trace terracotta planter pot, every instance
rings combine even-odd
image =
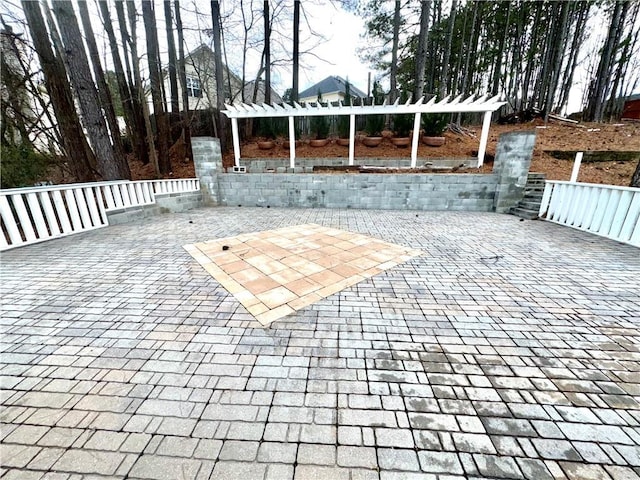
[[[445,137],[441,136],[431,137],[433,136],[423,136],[422,139],[423,143],[428,146],[437,147],[441,146],[445,144]]]
[[[411,141],[412,140],[408,137],[392,137],[391,140],[392,144],[400,148],[405,148],[410,145]]]
[[[282,146],[286,149],[290,149],[290,141],[283,141]],[[295,141],[295,146],[297,149],[300,145],[300,143],[299,141]]]
[[[264,150],[269,150],[274,148],[275,146],[275,142],[270,140],[266,141],[258,141],[257,144],[259,149]]]
[[[310,146],[315,147],[322,147],[326,146],[329,142],[329,139],[313,139],[315,140],[310,140]]]
[[[368,147],[376,147],[380,145],[383,139],[383,137],[364,137],[362,141],[363,144]]]
[[[349,146],[350,142],[348,138],[338,138],[336,141],[337,144],[341,146]]]

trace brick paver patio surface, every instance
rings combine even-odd
[[[151,479],[316,479],[359,480],[487,478],[530,479],[640,479],[640,250],[546,222],[521,222],[513,216],[477,213],[217,208],[161,216],[131,224],[116,226],[3,253],[0,268],[2,286],[0,379],[2,387],[0,474],[2,480],[108,478]],[[311,223],[364,235],[423,253],[262,327],[237,299],[217,282],[182,246],[214,239]]]

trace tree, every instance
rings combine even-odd
[[[67,0],[60,0],[53,3],[53,11],[56,17],[61,37],[64,44],[64,53],[65,65],[81,111],[82,121],[95,155],[99,171],[103,179],[108,180],[126,179],[131,176],[122,158],[117,158],[111,140],[101,109],[100,103],[82,40],[80,29],[71,2]]]
[[[427,55],[427,43],[431,2],[430,0],[422,0],[421,3],[420,24],[420,28],[418,36],[418,42],[415,66],[415,80],[413,96],[414,96],[414,101],[423,96],[424,88],[425,71]]]
[[[120,12],[119,17],[121,32],[123,39],[123,48],[129,79],[125,74],[114,30],[111,21],[110,14],[106,0],[100,0],[98,4],[101,11],[103,24],[108,38],[114,69],[114,73],[128,134],[136,158],[144,164],[149,163],[149,156],[145,144],[145,130],[144,121],[136,94],[136,88],[131,78],[130,68],[128,60],[128,49],[126,21],[124,21],[124,11],[122,7],[122,2],[115,2]]]
[[[222,49],[220,35],[221,30],[220,23],[220,6],[218,0],[212,0],[211,5],[213,29],[212,30],[214,45],[215,79],[216,83],[216,93],[218,120],[218,138],[219,136],[222,151],[226,151],[226,141],[224,123],[224,116],[222,112],[224,108],[224,87],[223,80]]]
[[[291,97],[293,101],[299,101],[299,41],[300,19],[300,0],[294,0],[293,27],[293,56],[292,60],[293,66],[292,91]]]
[[[164,0],[164,10],[166,30],[169,60],[168,69],[170,89],[171,107],[171,112],[176,113],[180,112],[179,104],[178,85],[176,65],[177,60],[173,30],[173,24],[171,8],[171,4],[169,0]]]
[[[189,100],[186,82],[186,72],[183,31],[179,1],[175,0],[174,5],[176,17],[176,27],[178,39],[178,66],[177,70],[182,96],[182,132],[181,136],[185,145],[185,157],[193,160],[191,144],[191,135],[189,113]]]
[[[149,74],[153,106],[157,132],[156,148],[156,152],[158,160],[158,170],[160,174],[168,174],[171,170],[171,164],[169,154],[169,148],[170,130],[168,120],[164,108],[164,103],[162,95],[161,77],[160,70],[160,62],[157,37],[157,30],[153,2],[143,1],[142,6],[143,20],[145,28]]]
[[[397,82],[397,73],[398,69],[397,60],[399,39],[400,21],[400,10],[401,4],[400,0],[395,0],[393,23],[393,38],[390,80],[390,102],[394,103],[398,95]]]
[[[78,2],[81,20],[85,34],[85,38],[98,89],[98,95],[102,109],[106,118],[116,159],[120,163],[119,168],[126,176],[126,178],[131,178],[131,174],[125,156],[120,136],[120,132],[108,87],[100,61],[99,54],[92,27],[86,2]]]
[[[71,90],[62,60],[59,56],[56,56],[48,40],[48,34],[39,4],[27,0],[23,0],[22,5],[31,37],[41,65],[46,87],[60,131],[62,144],[71,171],[76,180],[80,182],[88,182],[96,180],[92,166],[96,161],[87,142],[76,111]]]

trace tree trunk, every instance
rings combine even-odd
[[[175,0],[174,4],[176,20],[176,27],[178,38],[178,77],[182,94],[182,128],[182,137],[185,143],[186,151],[186,157],[191,161],[193,161],[191,142],[190,120],[189,113],[189,100],[186,82],[186,68],[185,63],[184,40],[179,1]]]
[[[291,97],[293,101],[299,101],[299,30],[300,8],[300,0],[294,0],[293,29],[293,67],[292,90]]]
[[[640,187],[640,160],[637,165],[631,180],[630,185],[632,187]]]
[[[566,42],[567,21],[569,5],[568,3],[562,3],[560,7],[561,17],[555,32],[555,44],[552,58],[553,64],[550,72],[551,78],[548,87],[545,103],[545,122],[548,121],[548,116],[553,110],[554,101],[562,66],[563,53]]]
[[[123,106],[129,136],[132,147],[137,160],[145,164],[149,162],[148,153],[145,146],[145,134],[143,118],[139,113],[139,106],[138,102],[134,102],[134,94],[135,88],[131,80],[131,74],[128,81],[122,63],[115,34],[111,20],[107,2],[103,0],[98,1],[102,14],[103,22],[109,41],[119,91]],[[123,50],[127,59],[127,46],[128,42],[123,43]],[[126,36],[126,24],[125,22],[123,36]],[[122,2],[116,2],[116,4],[120,4],[120,8],[122,8]],[[119,28],[123,29],[122,23]],[[128,63],[126,68],[130,69]]]
[[[71,1],[65,0],[60,0],[53,3],[53,10],[57,20],[65,50],[66,63],[69,67],[68,72],[72,84],[81,110],[83,123],[88,135],[96,157],[98,168],[104,180],[130,179],[130,173],[123,162],[116,156],[102,111],[84,47],[80,30]]]
[[[222,54],[222,48],[220,38],[220,31],[221,33],[219,2],[218,0],[211,0],[213,32],[215,73],[216,87],[216,103],[218,112],[218,134],[220,141],[222,152],[226,151],[226,141],[224,119],[223,111],[225,98],[224,93],[223,75]]]
[[[137,14],[134,2],[126,2],[127,11],[131,33],[126,39],[131,49],[132,71],[134,77],[135,85],[134,89],[136,93],[134,97],[140,106],[139,112],[141,123],[144,127],[145,134],[144,136],[147,146],[148,157],[154,168],[155,175],[159,175],[158,157],[155,148],[153,138],[154,140],[153,130],[151,124],[147,99],[142,84],[137,46]],[[126,32],[126,22],[121,24],[121,28]],[[116,2],[117,5],[125,2]]]
[[[264,100],[266,104],[271,104],[271,63],[270,40],[271,35],[269,5],[269,0],[264,0],[263,5],[264,29],[264,54],[265,76],[265,96]]]
[[[46,87],[60,130],[62,143],[71,172],[78,182],[88,182],[95,181],[95,176],[91,166],[95,160],[90,160],[88,155],[90,151],[76,112],[70,87],[62,60],[55,56],[48,39],[47,29],[38,2],[23,0],[22,5],[31,37],[42,68]]]
[[[164,10],[166,30],[169,60],[168,69],[170,89],[171,107],[171,113],[177,113],[180,111],[178,89],[178,83],[176,71],[176,53],[173,29],[173,25],[171,8],[171,4],[169,0],[164,0]]]
[[[142,10],[146,41],[150,83],[157,135],[157,139],[156,143],[158,160],[159,173],[165,175],[171,172],[171,162],[170,162],[168,141],[170,137],[170,130],[164,106],[161,87],[160,63],[157,38],[157,29],[153,2],[142,1]]]
[[[392,57],[390,68],[390,85],[389,100],[391,104],[395,102],[396,98],[398,98],[397,79],[398,65],[398,48],[399,40],[400,18],[400,10],[401,4],[400,0],[395,0],[393,23]]]
[[[429,0],[421,0],[420,28],[418,38],[418,45],[415,63],[415,82],[413,95],[416,102],[421,96],[422,98],[424,91],[424,87],[425,71],[427,55],[427,42],[429,26],[429,20],[431,1]]]
[[[506,6],[506,18],[504,32],[500,44],[499,50],[497,54],[496,62],[494,71],[492,93],[495,95],[499,93],[499,85],[500,77],[502,66],[502,59],[504,54],[506,41],[508,35],[508,31],[510,22],[511,2],[508,2]]]
[[[115,157],[121,171],[127,178],[131,179],[131,174],[122,144],[119,126],[114,109],[111,95],[103,71],[95,38],[88,11],[87,2],[78,2],[81,20],[85,35],[85,41],[88,47],[90,59],[93,67],[94,74],[98,88],[98,94],[102,109],[110,131]]]
[[[568,64],[568,70],[565,70],[565,74],[561,91],[561,99],[559,105],[561,109],[567,106],[570,89],[573,83],[573,78],[577,64],[578,54],[580,46],[584,39],[584,30],[588,17],[588,13],[591,5],[588,1],[578,7],[579,10],[574,31],[574,35],[571,46]]]
[[[606,85],[609,80],[612,59],[618,40],[617,35],[618,29],[621,19],[623,8],[629,2],[615,2],[615,6],[611,19],[607,38],[603,47],[595,79],[594,87],[589,99],[589,104],[587,110],[587,119],[598,122],[602,120],[603,105],[605,97]]]
[[[448,21],[446,43],[443,62],[442,79],[440,84],[439,93],[440,97],[444,97],[448,88],[450,67],[449,69],[449,62],[451,57],[453,34],[457,10],[457,0],[452,0],[452,4]]]

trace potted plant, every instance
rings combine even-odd
[[[367,136],[362,141],[363,144],[369,147],[377,147],[382,141],[382,131],[384,128],[385,120],[383,115],[375,114],[367,115],[366,120],[365,129]],[[378,82],[376,81],[373,86],[373,105],[381,105],[383,102],[384,95]]]
[[[313,147],[322,147],[328,144],[329,123],[326,117],[321,115],[312,117],[311,122],[311,130],[315,137],[315,139],[310,140],[310,145]]]
[[[266,118],[258,118],[258,124],[257,129],[259,138],[257,142],[258,148],[262,150],[269,150],[274,148],[275,144],[276,132],[274,128],[273,119],[268,117]]]
[[[408,146],[411,141],[410,136],[410,132],[413,122],[413,116],[410,114],[398,114],[394,116],[393,121],[394,137],[391,138],[391,142],[397,147],[404,148]]]
[[[448,122],[445,114],[428,113],[422,116],[423,135],[422,140],[425,145],[437,147],[444,145],[445,141],[443,134],[447,126]]]

